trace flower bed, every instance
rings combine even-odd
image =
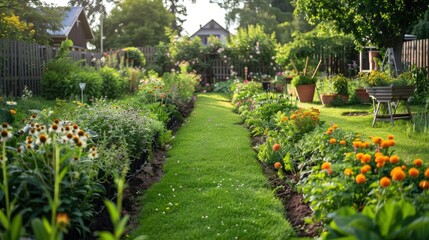
[[[245,101],[252,103],[245,108],[238,109],[246,124],[261,141],[255,146],[259,160],[265,165],[277,172],[278,180],[270,178],[272,181],[284,185],[275,189],[285,189],[289,187],[296,190],[303,195],[303,199],[311,207],[313,212],[312,219],[325,225],[319,230],[328,229],[327,238],[334,236],[356,236],[343,229],[331,227],[327,225],[335,215],[338,222],[342,215],[342,207],[347,206],[355,211],[352,215],[367,211],[376,212],[388,203],[397,204],[401,202],[412,206],[414,212],[409,215],[416,219],[428,211],[429,168],[423,159],[416,159],[412,162],[406,162],[394,153],[395,140],[393,135],[382,137],[374,136],[364,139],[360,134],[344,131],[338,126],[334,124],[328,126],[319,120],[319,111],[315,109],[296,109],[283,107],[277,112],[264,112],[268,114],[262,118],[260,114],[267,105],[256,105],[259,95],[254,95]],[[385,233],[379,231],[379,225],[375,225],[375,229],[366,229],[381,238],[388,237]],[[413,229],[403,230],[412,235],[417,234],[422,229],[417,227]],[[404,229],[410,225],[403,223]],[[235,95],[248,95],[239,92]]]

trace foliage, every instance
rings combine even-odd
[[[429,38],[429,8],[424,14],[422,18],[418,21],[418,23],[413,26],[412,29],[411,34],[416,35],[417,37],[417,39],[425,39]]]
[[[61,58],[55,58],[48,62],[42,73],[41,84],[41,93],[44,98],[49,99],[64,98],[66,95],[66,90],[68,86],[66,80],[72,73],[76,73],[80,71],[78,66],[71,58],[67,57]]]
[[[85,147],[90,139],[89,134],[80,129],[77,125],[70,122],[50,121],[44,112],[35,112],[30,122],[25,128],[21,130],[22,134],[11,134],[12,129],[4,125],[2,130],[10,133],[9,138],[15,135],[16,139],[9,140],[7,144],[8,148],[2,152],[7,155],[8,161],[7,170],[1,174],[2,179],[9,177],[9,187],[1,188],[2,196],[9,188],[14,213],[18,213],[26,220],[23,225],[28,231],[30,222],[41,222],[40,218],[45,219],[43,224],[34,229],[36,236],[43,231],[52,239],[66,230],[68,223],[82,234],[88,231],[87,222],[93,215],[95,203],[103,192],[103,188],[96,180],[98,169],[94,166],[93,161],[97,154],[95,146],[89,150]],[[58,223],[57,218],[60,214],[67,216],[68,221],[63,227]],[[6,144],[6,138],[2,137],[2,142]],[[45,229],[49,225],[49,230]]]
[[[132,108],[122,108],[118,106],[111,105],[103,101],[99,101],[88,107],[86,111],[79,115],[78,122],[99,135],[104,137],[94,141],[97,143],[105,137],[107,147],[115,146],[123,140],[126,144],[130,156],[132,160],[140,159],[143,154],[148,154],[152,148],[152,140],[156,134],[158,132],[162,131],[163,125],[159,122]]]
[[[172,24],[174,17],[164,6],[161,0],[157,0],[153,1],[149,0],[141,0],[137,1],[131,0],[120,1],[112,10],[111,14],[106,17],[104,21],[104,33],[107,37],[104,42],[104,46],[106,49],[111,48],[117,48],[125,46],[146,46],[155,45],[162,41],[167,42],[168,38],[163,31],[165,27],[169,27]]]
[[[230,36],[227,45],[227,50],[224,54],[234,62],[244,63],[248,68],[249,73],[257,73],[262,66],[266,66],[266,72],[263,74],[274,75],[276,71],[273,60],[273,56],[275,56],[276,46],[277,42],[275,38],[274,34],[266,34],[262,25],[249,25],[248,27],[239,29],[236,35]]]
[[[148,70],[153,70],[159,74],[161,75],[165,72],[166,72],[170,71],[173,67],[172,60],[169,54],[169,44],[163,43],[165,42],[160,42],[156,47],[155,49],[155,53],[153,57],[153,62],[152,64],[147,66]]]
[[[252,132],[253,135],[261,135],[268,130],[272,130],[277,128],[277,113],[280,112],[284,114],[289,115],[295,110],[297,110],[296,102],[292,100],[287,97],[285,98],[281,95],[271,95],[264,93],[254,96],[253,109],[249,112],[243,112],[242,116],[246,116],[245,123],[249,128]]]
[[[120,97],[125,93],[127,85],[126,86],[127,83],[124,77],[122,77],[116,69],[105,66],[99,70],[99,73],[102,78],[102,96],[104,96],[110,99],[112,99]]]
[[[298,75],[294,77],[293,78],[291,84],[295,87],[301,85],[316,84],[317,80],[317,78],[303,75]]]
[[[48,44],[52,41],[48,34],[48,30],[57,31],[62,27],[61,22],[63,14],[62,10],[48,5],[38,0],[16,0],[12,1],[8,0],[0,0],[0,38],[10,38],[37,42],[43,44]]]
[[[400,201],[390,200],[376,208],[372,207],[365,207],[362,212],[358,212],[354,209],[349,207],[344,207],[334,212],[329,216],[333,219],[329,225],[327,233],[323,235],[322,239],[352,238],[357,239],[425,239],[429,237],[429,234],[425,226],[429,223],[428,212],[419,212],[410,202],[402,200]]]
[[[190,64],[189,68],[198,72],[202,72],[205,68],[203,59],[204,55],[202,54],[203,48],[200,37],[190,38],[185,36],[170,44],[169,52],[175,67],[179,66],[180,62],[187,62]]]
[[[6,13],[0,13],[1,14],[0,23],[0,38],[16,39],[17,40],[31,41],[35,32],[35,31],[31,29],[32,25],[21,21],[19,16],[17,16],[12,13],[9,15],[4,14]]]
[[[259,82],[247,81],[241,82],[236,80],[232,86],[231,89],[233,93],[232,100],[232,102],[234,106],[234,110],[239,112],[239,113],[245,110],[249,110],[251,107],[253,101],[253,97],[258,94],[262,92],[262,87],[260,83]]]
[[[363,1],[349,0],[344,1],[316,0],[298,0],[296,3],[296,11],[305,13],[308,20],[313,23],[320,20],[325,21],[331,21],[337,29],[347,34],[352,34],[354,38],[362,47],[368,44],[372,44],[380,48],[394,48],[396,62],[400,62],[400,58],[402,50],[403,37],[409,27],[414,23],[421,18],[424,13],[429,7],[426,0],[408,1],[399,1],[401,2],[380,0],[376,1],[368,0]],[[402,66],[398,65],[398,69],[402,70]]]
[[[298,33],[294,36],[293,41],[278,46],[275,58],[276,63],[281,66],[286,67],[286,69],[298,71],[303,68],[304,70],[306,58],[309,57],[309,66],[317,66],[319,59],[314,58],[315,55],[319,55],[322,50],[324,55],[334,55],[340,52],[349,51],[354,49],[355,45],[351,37],[334,31],[328,23],[321,23],[312,31],[305,33]]]
[[[66,80],[65,85],[66,83],[65,90],[65,96],[74,97],[81,95],[81,90],[79,84],[82,83],[86,83],[86,86],[84,90],[84,95],[93,98],[97,98],[101,97],[103,84],[103,80],[101,75],[96,71],[92,69],[84,69],[86,70],[71,73]]]
[[[214,92],[217,92],[229,94],[231,93],[231,87],[234,83],[234,80],[232,79],[228,79],[230,80],[223,81],[219,81],[215,83],[214,88]]]
[[[348,83],[350,80],[350,79],[342,75],[336,75],[330,79],[332,82],[335,93],[342,95],[348,95]]]
[[[125,65],[131,67],[144,67],[146,63],[146,60],[144,54],[138,48],[134,47],[128,47],[122,49],[121,54],[123,54],[124,58]]]
[[[293,34],[297,32],[305,32],[311,30],[312,27],[305,21],[301,15],[297,16],[293,15],[294,7],[292,1],[276,0],[264,1],[260,0],[256,1],[242,0],[226,0],[224,1],[216,0],[214,1],[226,11],[226,19],[228,24],[234,23],[238,24],[238,28],[246,28],[249,26],[258,24],[264,27],[264,31],[268,34],[275,33],[277,41],[282,43],[289,42],[292,38]]]
[[[427,78],[428,73],[426,69],[427,68],[421,68],[413,67],[411,71],[411,78],[410,78],[413,84],[415,85],[416,89],[414,94],[411,99],[411,102],[419,104],[424,104],[426,100],[429,95],[429,81]]]

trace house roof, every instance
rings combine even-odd
[[[85,32],[89,37],[86,39],[94,39],[94,35],[90,27],[83,7],[69,7],[71,8],[66,8],[65,11],[64,17],[62,21],[62,27],[60,30],[56,31],[48,30],[48,34],[52,37],[67,37],[72,29],[74,25],[79,19],[79,18],[82,14],[85,20],[81,23],[82,25],[83,23]]]
[[[191,38],[199,35],[198,34],[198,33],[203,30],[207,30],[214,29],[219,30],[219,29],[223,31],[228,35],[230,34],[228,30],[227,30],[218,23],[213,19],[208,22],[208,23],[203,26],[192,35],[191,34]]]

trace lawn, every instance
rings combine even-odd
[[[300,103],[299,106],[306,108],[315,107],[319,109],[321,113],[320,118],[328,123],[334,123],[347,130],[359,133],[363,136],[378,136],[386,138],[388,134],[394,135],[396,140],[396,145],[394,148],[397,154],[407,161],[411,161],[416,158],[420,158],[429,160],[429,148],[427,142],[429,139],[429,134],[418,134],[412,132],[409,121],[401,120],[395,121],[395,126],[391,126],[390,122],[377,122],[373,128],[372,125],[373,115],[369,114],[365,116],[343,116],[342,113],[347,112],[360,112],[364,111],[369,112],[373,111],[371,105],[356,105],[337,107],[325,107],[319,104]],[[421,108],[416,106],[412,106],[412,113]]]
[[[288,239],[294,235],[294,231],[284,217],[284,210],[282,204],[266,186],[266,179],[250,145],[249,131],[241,125],[239,116],[231,111],[231,106],[227,98],[214,94],[198,95],[197,104],[187,123],[178,131],[167,158],[165,166],[165,175],[161,181],[153,186],[143,195],[140,228],[134,232],[132,236],[145,235],[152,239]]]

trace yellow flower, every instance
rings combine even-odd
[[[10,112],[13,116],[14,115],[16,114],[16,110],[11,109]]]
[[[340,143],[342,145],[346,145],[346,141],[345,140],[341,140]]]
[[[353,173],[352,169],[348,168],[347,167],[344,171],[344,174],[347,176],[352,176],[353,174]]]

